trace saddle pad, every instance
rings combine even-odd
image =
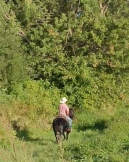
[[[62,118],[66,120],[67,121],[66,117],[62,115],[61,117],[61,115],[56,118]]]

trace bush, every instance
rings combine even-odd
[[[28,115],[31,119],[35,119],[37,117],[42,116],[47,117],[51,115],[51,114],[55,114],[55,112],[58,106],[58,102],[60,98],[60,91],[56,88],[54,86],[46,85],[48,83],[41,81],[35,81],[29,80],[24,83],[19,85],[13,90],[12,94],[16,96],[15,102],[16,101],[17,101],[23,105],[27,105],[26,108],[27,106],[29,110],[27,110]]]

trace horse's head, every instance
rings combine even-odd
[[[69,116],[72,120],[74,117],[74,109],[73,108],[69,108]]]

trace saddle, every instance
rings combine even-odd
[[[60,115],[58,116],[57,117],[57,118],[61,118],[66,120],[68,123],[68,121],[65,116],[61,115]]]

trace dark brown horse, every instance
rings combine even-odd
[[[62,135],[64,137],[64,141],[65,139],[68,140],[68,136],[70,132],[68,130],[68,123],[66,119],[64,118],[66,117],[59,116],[53,120],[53,129],[56,139],[56,140],[58,144],[61,140]],[[69,111],[69,116],[72,120],[74,117],[74,112],[73,108],[70,108]]]

